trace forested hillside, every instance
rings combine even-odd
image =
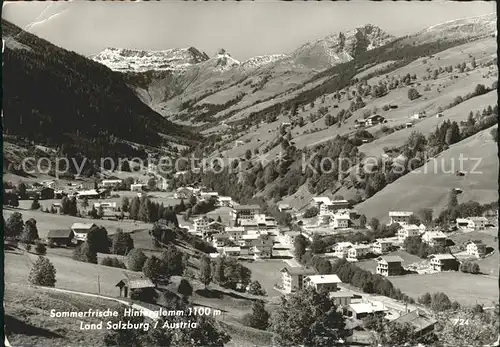
[[[6,42],[4,57],[4,133],[11,135],[18,135],[33,141],[51,146],[58,147],[64,144],[66,155],[80,153],[93,158],[102,156],[125,155],[135,155],[136,151],[122,140],[144,145],[159,146],[165,142],[165,134],[170,142],[185,143],[198,138],[183,127],[171,123],[142,103],[125,83],[122,75],[112,71],[106,67],[73,52],[66,51],[3,20],[3,37]]]

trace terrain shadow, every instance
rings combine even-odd
[[[40,336],[48,338],[63,338],[63,336],[59,334],[50,331],[46,329],[33,326],[14,317],[7,315],[4,316],[5,331],[6,337],[10,334],[19,334],[31,336]]]

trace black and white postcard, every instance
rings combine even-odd
[[[318,347],[345,346],[400,347],[499,346],[498,151],[498,104],[497,19],[495,2],[411,1],[257,1],[126,1],[4,2],[2,12],[2,54],[4,322],[5,346],[82,347]]]

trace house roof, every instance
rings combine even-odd
[[[142,278],[138,279],[123,279],[115,285],[118,286],[126,285],[131,289],[150,288],[154,288],[155,286],[153,282],[149,279],[145,278]]]
[[[433,254],[428,256],[428,258],[436,258],[440,260],[457,259],[452,254],[446,253],[444,254]]]
[[[349,306],[353,312],[357,314],[364,313],[373,313],[378,312],[387,311],[387,309],[384,305],[383,303],[374,301],[376,302],[362,303],[351,303]]]
[[[232,207],[236,210],[244,210],[248,209],[253,210],[251,209],[256,209],[260,210],[260,206],[255,204],[251,204],[253,205],[237,205]]]
[[[339,242],[335,244],[335,247],[351,247],[354,245],[350,242]]]
[[[224,247],[223,250],[225,252],[240,252],[241,250],[241,248],[239,247]]]
[[[311,275],[307,277],[312,283],[318,284],[337,283],[342,283],[342,282],[338,276],[334,274],[329,274],[331,275]]]
[[[439,231],[426,231],[424,235],[429,238],[431,239],[440,238],[446,238],[446,236],[443,232]]]
[[[485,222],[489,220],[485,217],[469,217],[469,221],[470,220],[474,222],[479,221],[483,221]]]
[[[377,258],[377,261],[383,260],[388,263],[398,262],[402,262],[404,261],[401,257],[397,256],[384,256]]]
[[[390,211],[389,214],[390,217],[407,216],[409,216],[413,215],[413,212],[407,211]]]
[[[74,223],[71,227],[71,229],[76,230],[74,229],[83,230],[89,230],[96,225],[93,223]]]
[[[467,244],[483,245],[485,245],[485,243],[481,240],[470,240],[465,243]]]
[[[244,227],[226,227],[225,230],[227,232],[243,232],[245,231]]]
[[[311,198],[317,203],[319,203],[328,204],[328,206],[331,202],[330,198],[326,197],[315,197]]]
[[[316,272],[313,268],[305,267],[294,267],[286,266],[279,272],[287,272],[292,275],[312,275],[316,273]]]
[[[342,291],[338,291],[334,292],[330,292],[329,294],[329,297],[332,298],[336,297],[339,298],[350,297],[354,297],[354,294],[350,292]]]
[[[70,229],[58,229],[54,230],[49,230],[47,236],[47,238],[69,238],[71,235],[73,231]]]
[[[415,332],[418,332],[430,326],[434,325],[437,321],[422,310],[417,309],[413,311],[401,316],[393,321],[399,323],[409,323],[415,328]]]

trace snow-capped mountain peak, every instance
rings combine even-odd
[[[131,71],[140,72],[152,70],[182,70],[209,59],[207,55],[193,47],[183,48],[154,51],[115,48],[107,48],[99,53],[90,58],[95,61],[107,66],[111,69],[117,71]]]
[[[225,49],[220,49],[216,55],[208,60],[206,63],[208,65],[216,71],[223,72],[240,66],[240,62],[232,57]]]
[[[289,56],[285,54],[270,54],[272,55],[267,55],[257,56],[250,58],[242,63],[241,67],[245,69],[252,69],[279,61],[287,58]]]

